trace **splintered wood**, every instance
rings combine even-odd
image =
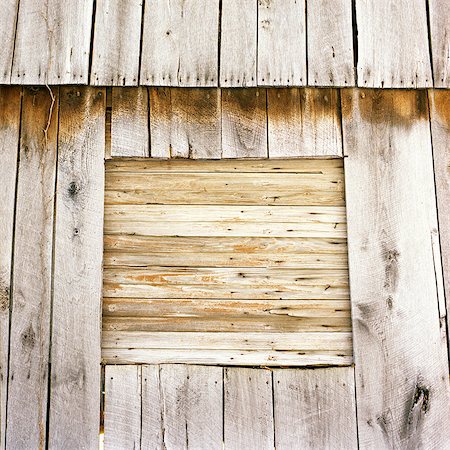
[[[351,322],[349,297],[343,163],[338,159],[319,160],[201,161],[156,161],[127,159],[106,161],[104,246],[103,359],[109,363],[173,363],[263,365],[346,365],[352,362]]]

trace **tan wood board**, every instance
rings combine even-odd
[[[0,41],[2,44],[0,48],[0,84],[10,84],[11,70],[13,58],[18,9],[19,5],[19,0],[6,0],[2,2],[2,13],[0,16]]]

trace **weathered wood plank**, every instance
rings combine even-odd
[[[222,158],[266,158],[268,155],[267,144],[267,126],[266,93],[265,89],[231,89],[222,92]]]
[[[150,119],[151,141],[151,156],[159,158],[170,158],[215,159],[221,157],[221,123],[220,119],[221,109],[220,102],[221,94],[218,89],[152,88],[150,92]]]
[[[426,2],[419,0],[380,0],[376,1],[356,0],[356,13],[358,32],[358,85],[363,87],[412,88],[427,87],[433,84],[429,51],[426,6]]]
[[[272,388],[272,373],[268,370],[240,368],[224,368],[224,399],[225,403],[224,416],[224,440],[225,448],[238,450],[242,449],[255,450],[274,449],[274,432]]]
[[[0,87],[0,161],[0,177],[2,184],[0,191],[0,240],[1,244],[0,249],[0,449],[5,450],[6,410],[7,388],[9,376],[8,371],[8,361],[10,314],[11,282],[14,224],[14,212],[16,200],[16,183],[21,107],[21,89],[14,87]]]
[[[219,15],[219,0],[173,0],[169,2],[165,0],[156,0],[145,4],[140,83],[144,85],[193,87],[198,86],[218,86],[218,37]]]
[[[116,366],[107,365],[105,368],[105,393],[104,448],[115,450],[140,448],[141,430],[141,366],[132,365]]]
[[[11,83],[18,84],[84,84],[88,83],[89,56],[93,7],[93,0],[73,0],[69,2],[62,3],[57,0],[40,1],[30,0],[20,0]]]
[[[61,92],[61,104],[60,113],[56,210],[53,317],[49,444],[49,448],[96,448],[98,444],[100,392],[100,328],[101,306],[104,169],[105,122],[105,90],[90,88],[63,88]],[[70,414],[66,413],[70,404]]]
[[[139,77],[140,42],[143,0],[120,1],[114,0],[96,0],[96,11],[91,74],[90,84],[94,85],[133,86],[138,85]]]
[[[45,87],[39,88],[28,88],[24,90],[17,190],[17,202],[15,224],[14,264],[10,340],[11,349],[9,367],[7,435],[7,448],[44,448],[46,441],[48,366],[49,360],[53,235],[55,186],[57,150],[58,110],[58,89],[51,92]]]
[[[0,16],[0,41],[2,44],[0,48],[0,84],[9,84],[11,75],[11,70],[13,59],[15,37],[19,0],[4,0],[2,3],[2,13]]]
[[[445,447],[450,442],[448,361],[446,348],[439,322],[437,284],[434,261],[441,256],[433,243],[437,228],[436,205],[426,91],[361,91],[353,90],[343,94],[344,141],[347,157],[345,161],[349,240],[349,257],[355,356],[359,441],[361,448],[399,447]]]
[[[331,8],[328,0],[307,0],[307,28],[308,84],[316,86],[352,86],[355,82],[353,60],[352,5],[351,1],[345,0],[334,1]]]
[[[234,0],[222,0],[220,55],[220,86],[225,87],[245,87],[256,86],[257,82],[257,75],[256,71],[257,63],[257,2],[252,0],[247,0],[243,2],[237,2]]]
[[[320,89],[306,88],[304,89],[268,89],[268,103],[267,107],[268,121],[268,145],[270,158],[285,157],[342,157],[341,123],[340,119],[338,90],[334,89]]]
[[[154,387],[160,390],[162,409],[162,424],[164,431],[163,439],[164,447],[176,449],[183,448],[193,448],[222,449],[223,423],[223,398],[222,389],[223,369],[218,367],[175,365],[163,365],[160,369],[160,386]]]
[[[430,19],[430,33],[432,56],[434,83],[434,87],[446,88],[450,88],[450,16],[448,12],[450,9],[450,0],[428,0]]]
[[[442,261],[445,292],[445,297],[447,300],[447,312],[445,306],[444,295],[440,300],[440,317],[447,317],[448,324],[450,325],[450,305],[449,301],[450,297],[450,212],[448,199],[450,198],[450,174],[449,170],[450,164],[450,97],[449,92],[436,90],[429,93],[431,113],[431,127],[433,148],[434,168],[438,211],[440,244],[442,252]]]
[[[347,368],[331,368],[298,370],[288,369],[275,369],[273,374],[275,432],[275,447],[280,450],[303,449],[340,449],[345,450],[358,448],[357,437],[354,378],[354,370],[351,366]]]
[[[258,86],[301,86],[307,84],[306,56],[306,33],[305,0],[258,0]]]
[[[112,88],[111,129],[111,153],[112,157],[144,157],[149,156],[149,104],[147,88]]]

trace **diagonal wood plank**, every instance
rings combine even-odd
[[[52,329],[49,448],[93,448],[98,445],[100,392],[100,341],[102,262],[105,123],[105,89],[67,87],[61,90],[61,104],[60,113],[55,234],[53,322]],[[70,404],[70,414],[66,413]]]
[[[19,0],[4,0],[2,3],[2,12],[0,16],[0,40],[1,44],[0,49],[0,84],[9,84],[11,75],[11,70],[13,59],[15,36],[17,21],[17,17],[19,4]]]
[[[218,38],[219,16],[219,0],[155,0],[145,3],[140,82],[143,85],[166,86],[218,86]]]
[[[54,206],[57,151],[58,105],[58,88],[51,93],[45,86],[40,88],[26,88],[24,92],[21,131],[20,160],[18,175],[15,229],[14,263],[10,344],[11,348],[9,367],[7,439],[7,448],[44,448],[46,441],[48,368],[50,345],[50,327]]]
[[[32,0],[20,0],[11,82],[15,84],[85,84],[89,82],[88,77],[93,0],[74,0],[62,3],[57,0],[38,1]]]
[[[0,191],[0,240],[1,244],[0,249],[0,449],[4,450],[6,445],[5,441],[7,400],[8,368],[11,286],[14,221],[14,211],[16,200],[16,184],[21,108],[21,89],[16,87],[0,87],[0,158],[2,162],[0,166],[0,177],[2,184]]]
[[[96,0],[96,11],[91,74],[90,81],[92,85],[134,86],[138,84],[139,77],[140,41],[143,0],[120,1],[114,0]]]
[[[415,88],[433,86],[428,40],[426,2],[419,0],[380,0],[374,1],[356,0],[356,14],[358,34],[358,85],[363,87],[408,88]]]
[[[349,247],[349,258],[355,359],[359,441],[361,448],[391,448],[424,447],[445,448],[450,441],[450,394],[445,329],[440,327],[438,300],[438,292],[441,288],[435,263],[441,256],[434,243],[437,231],[436,205],[426,91],[365,91],[351,90],[343,95],[344,150],[348,156],[345,160]]]
[[[275,369],[273,373],[275,436],[275,446],[277,450],[306,449],[334,449],[349,450],[358,448],[357,437],[354,378],[354,369],[351,367],[340,368],[306,369],[302,370],[290,369]]]

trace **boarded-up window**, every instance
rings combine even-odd
[[[106,163],[103,331],[103,358],[110,363],[157,363],[170,362],[257,365],[303,365],[348,364],[352,362],[352,352],[343,167],[342,160],[186,161],[141,160],[113,160]]]

